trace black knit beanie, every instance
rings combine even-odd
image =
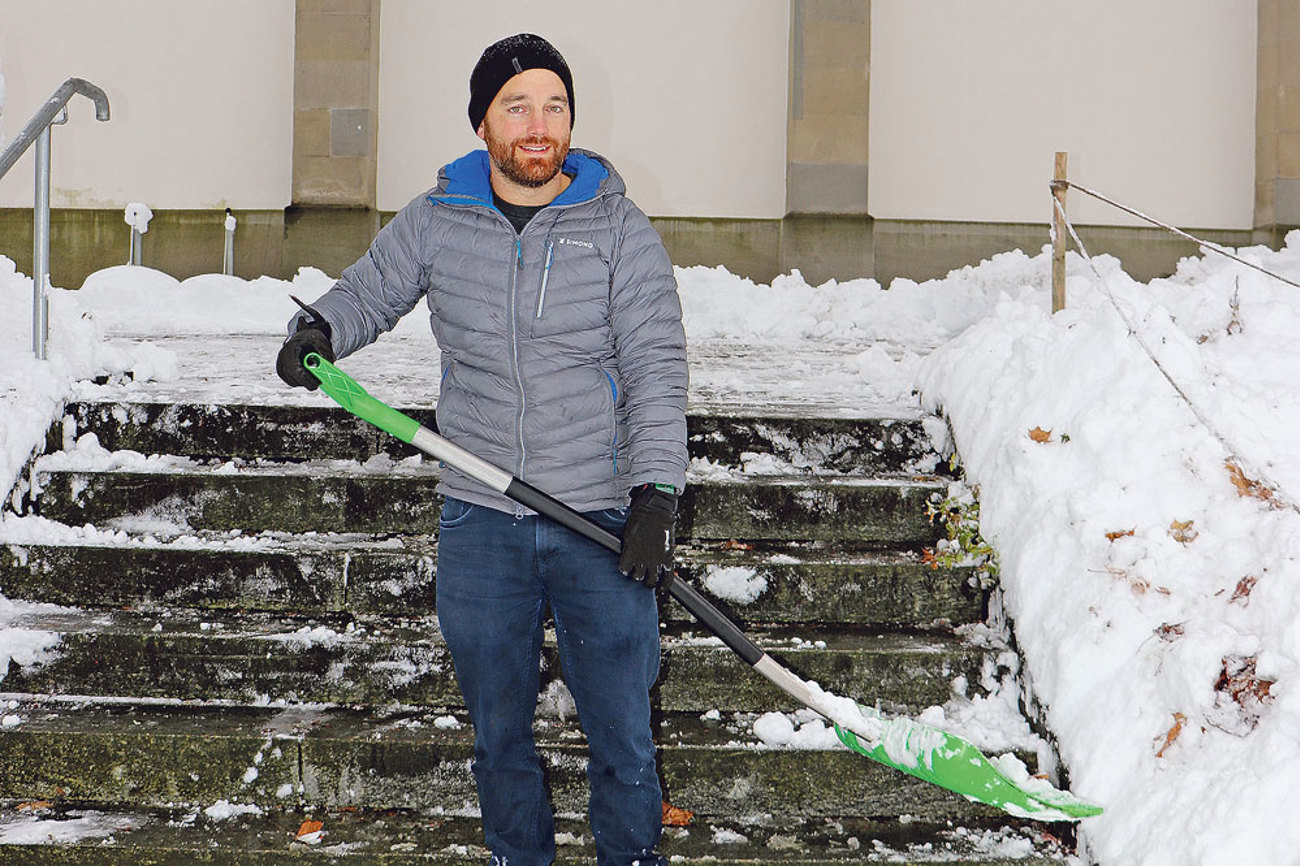
[[[569,102],[571,128],[574,116],[574,93],[571,73],[562,55],[546,40],[534,34],[524,33],[502,39],[486,48],[471,74],[468,114],[472,128],[477,132],[492,101],[508,80],[528,69],[541,68],[554,72],[564,84]]]

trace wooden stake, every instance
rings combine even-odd
[[[1067,152],[1055,152],[1054,177],[1051,187],[1053,195],[1060,207],[1053,205],[1052,234],[1053,245],[1052,268],[1052,312],[1056,313],[1066,307],[1065,263],[1066,239],[1066,229],[1064,216],[1067,186]]]

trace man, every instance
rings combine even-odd
[[[436,579],[438,617],[475,730],[475,773],[487,846],[500,866],[543,866],[554,860],[554,826],[532,737],[544,611],[551,609],[563,671],[589,744],[590,821],[601,866],[659,864],[661,801],[651,731],[649,692],[659,669],[658,616],[654,588],[672,580],[673,516],[685,479],[686,359],[680,304],[670,260],[647,218],[624,195],[624,185],[608,161],[589,151],[569,150],[575,99],[570,70],[558,51],[538,35],[520,34],[488,46],[470,76],[470,125],[487,146],[443,167],[436,188],[414,200],[379,233],[367,254],[305,313],[294,318],[276,368],[287,383],[311,388],[318,383],[301,365],[307,352],[342,358],[374,340],[424,297],[442,358],[437,420],[441,435],[583,512],[623,538],[621,555],[614,554],[447,468],[438,485],[443,498]]]

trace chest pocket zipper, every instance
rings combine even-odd
[[[554,250],[554,242],[547,240],[547,253],[542,278],[538,302],[535,315],[535,319],[540,319],[543,315],[550,270],[553,262]]]

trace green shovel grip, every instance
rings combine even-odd
[[[319,380],[321,390],[351,413],[409,444],[414,438],[421,425],[412,418],[369,395],[354,379],[322,356],[314,352],[307,355],[303,362],[306,369]]]

